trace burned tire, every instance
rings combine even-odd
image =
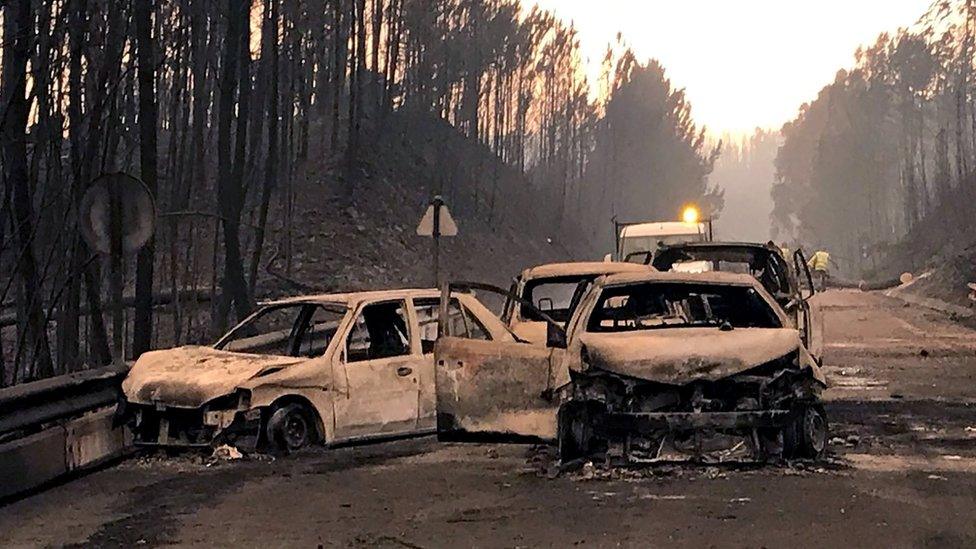
[[[596,421],[600,421],[602,407],[593,403],[570,403],[560,409],[558,417],[558,440],[559,454],[561,462],[566,463],[587,457],[598,451],[604,445],[597,435]]]
[[[822,405],[818,404],[802,406],[795,420],[784,429],[784,457],[791,459],[817,459],[823,456],[826,451],[829,429],[827,417]]]
[[[314,444],[319,440],[314,413],[305,406],[297,403],[290,403],[275,408],[268,420],[266,430],[268,440],[273,448],[281,452],[288,453],[296,451]]]

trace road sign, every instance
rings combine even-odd
[[[112,237],[113,221],[119,221],[118,228],[121,232],[121,252],[129,254],[136,252],[148,242],[154,231],[155,219],[155,207],[152,195],[141,181],[129,175],[120,173],[102,175],[92,183],[82,199],[79,215],[80,227],[82,235],[93,250],[106,255],[112,254]],[[113,202],[116,198],[118,202],[117,216],[113,216]]]
[[[432,251],[433,267],[433,280],[436,288],[440,288],[439,242],[441,236],[457,236],[458,228],[441,196],[437,195],[433,199],[428,207],[417,228],[417,235],[432,237],[433,241]]]
[[[148,243],[154,233],[156,212],[153,196],[141,180],[123,173],[113,173],[100,176],[89,187],[82,199],[79,211],[79,224],[82,235],[91,248],[107,258],[109,275],[109,290],[112,306],[113,353],[116,364],[124,363],[124,339],[125,325],[122,308],[122,300],[124,281],[124,255],[136,252]]]
[[[435,224],[435,212],[436,210],[438,219],[439,236],[452,237],[458,235],[458,228],[447,206],[441,200],[439,208],[435,205],[439,198],[435,196],[435,199],[428,207],[417,228],[417,234],[421,236],[426,236],[430,237],[434,236]]]

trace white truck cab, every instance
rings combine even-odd
[[[652,222],[617,225],[617,243],[616,258],[620,261],[640,262],[649,263],[651,257],[657,249],[666,246],[695,242],[708,242],[709,238],[709,227],[703,222],[691,223],[676,221],[670,222]],[[611,256],[605,259],[612,259]]]

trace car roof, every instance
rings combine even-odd
[[[593,275],[604,275],[620,273],[635,272],[643,273],[654,269],[645,265],[621,262],[565,262],[541,265],[526,269],[523,273],[523,279],[528,280],[542,278],[555,278],[564,276]]]
[[[669,245],[658,250],[652,263],[660,269],[666,269],[673,263],[684,260],[699,260],[712,259],[735,262],[747,259],[756,259],[764,261],[771,256],[784,259],[779,248],[772,248],[765,244],[738,242],[698,242]],[[695,254],[711,254],[712,258],[703,258]]]
[[[703,223],[687,223],[679,221],[672,221],[670,222],[657,222],[632,224],[625,226],[621,229],[621,237],[638,237],[657,236],[680,235],[691,235],[704,234],[706,229]]]
[[[699,248],[736,248],[757,249],[770,250],[769,246],[765,243],[751,242],[714,241],[710,242],[691,242],[666,246],[669,248],[680,248],[684,247]]]
[[[762,288],[761,284],[751,275],[718,271],[711,271],[700,273],[694,273],[649,271],[644,273],[624,273],[605,276],[600,279],[599,283],[605,286],[645,282],[670,282],[693,283],[746,286]]]
[[[362,302],[368,302],[412,298],[439,298],[440,292],[435,289],[394,289],[390,290],[383,290],[298,296],[263,302],[262,305],[267,306],[301,304],[318,304],[337,305],[351,308]]]

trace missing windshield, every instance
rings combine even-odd
[[[588,332],[615,332],[667,328],[714,326],[727,326],[733,328],[780,328],[781,323],[765,300],[752,288],[740,286],[726,286],[679,283],[645,283],[608,288],[604,290],[589,320]]]

